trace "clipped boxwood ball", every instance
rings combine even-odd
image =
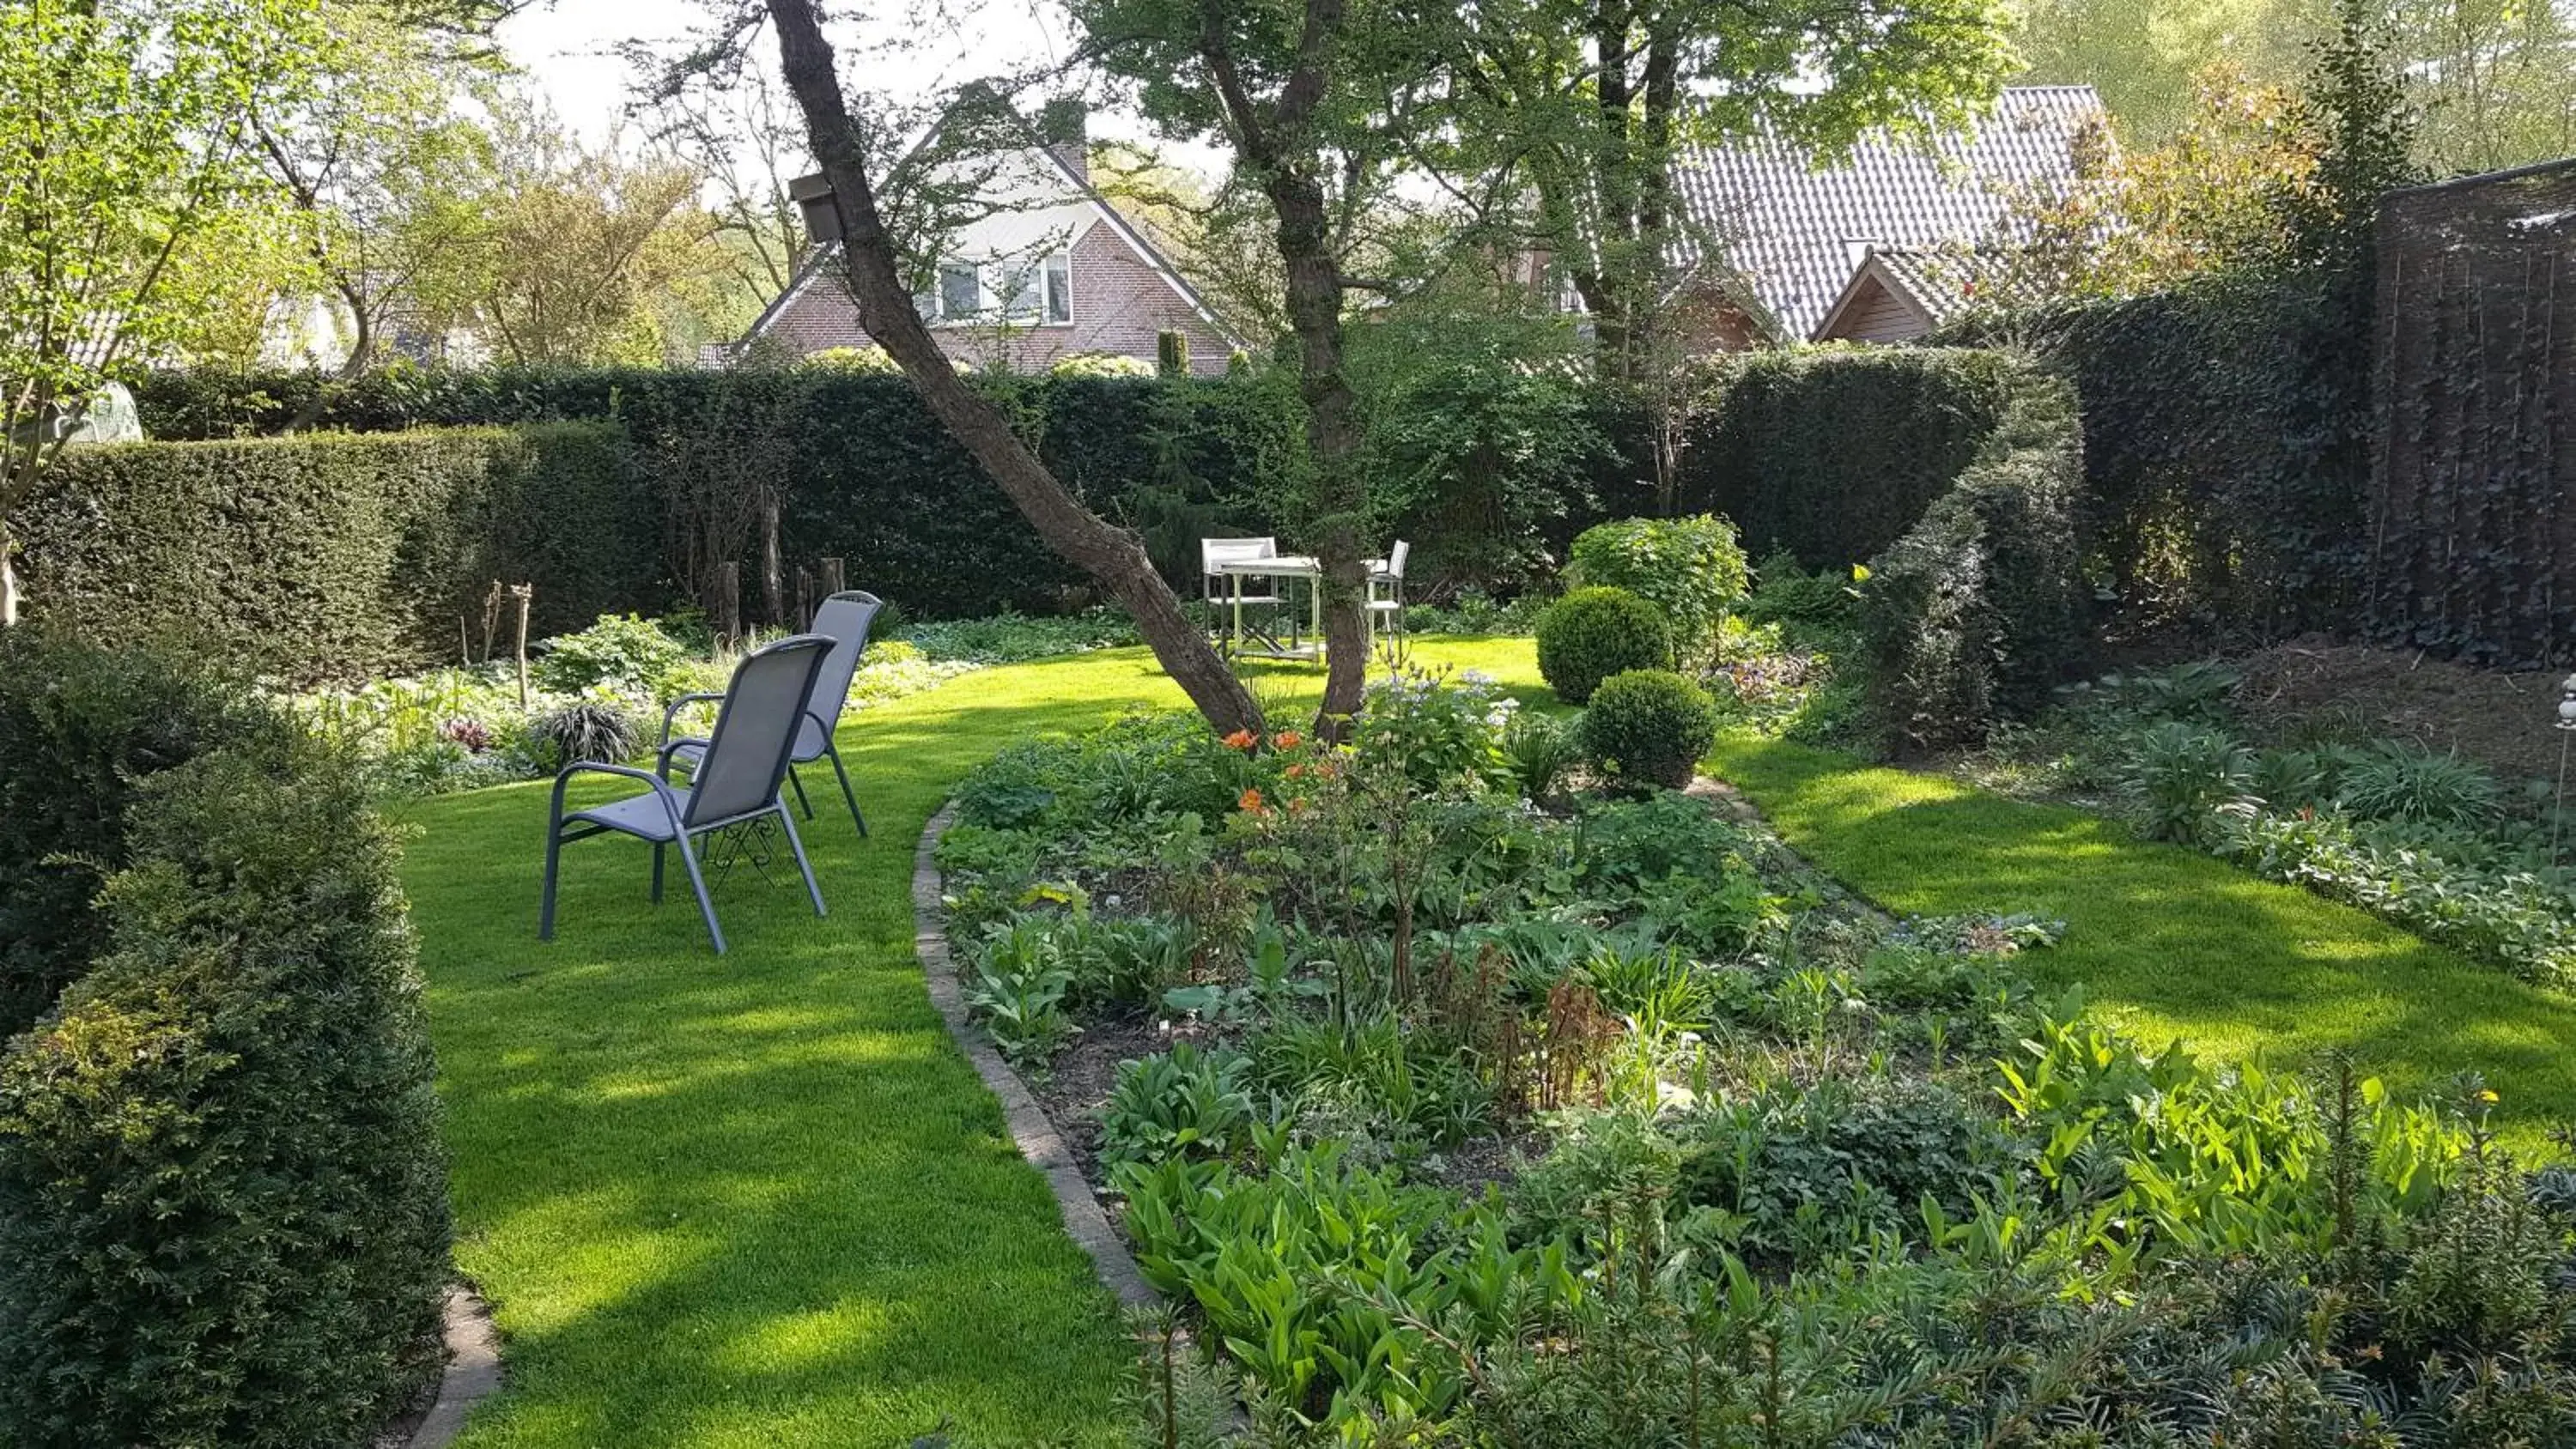
[[[1672,633],[1662,613],[1652,603],[1625,589],[1603,586],[1576,589],[1545,608],[1536,624],[1537,661],[1542,676],[1560,698],[1579,705],[1588,700],[1604,679],[1627,670],[1661,669],[1671,664]]]
[[[1615,674],[1600,684],[1579,724],[1580,740],[1587,758],[1604,777],[1627,785],[1659,785],[1677,789],[1687,785],[1698,761],[1713,746],[1719,716],[1715,703],[1702,687],[1681,675],[1662,669],[1639,669]]]

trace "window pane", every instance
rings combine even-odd
[[[1069,256],[1060,254],[1047,259],[1045,265],[1046,317],[1049,322],[1068,323],[1071,319],[1070,277]]]
[[[1000,288],[1003,315],[1009,320],[1028,321],[1037,319],[1040,307],[1039,283],[1036,269],[1026,264],[1013,264],[1003,270]]]
[[[943,264],[940,270],[940,299],[942,316],[949,320],[970,320],[981,310],[976,267],[959,264]]]

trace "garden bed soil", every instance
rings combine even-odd
[[[2243,677],[2237,703],[2247,718],[2268,732],[2315,726],[2405,738],[2437,751],[2451,751],[2489,766],[2508,781],[2557,778],[2563,735],[2554,728],[2561,675],[2555,671],[2508,672],[2475,668],[2410,651],[2340,643],[2322,636],[2307,636],[2248,655],[2238,663]]]

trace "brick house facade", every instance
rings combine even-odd
[[[921,300],[933,334],[946,354],[968,366],[1037,373],[1069,354],[1105,354],[1155,364],[1160,333],[1177,332],[1187,340],[1191,373],[1221,375],[1239,344],[1154,244],[1090,186],[1079,141],[1028,148],[1013,188],[1025,193],[1021,205],[998,207],[994,218],[963,229],[948,245],[955,285],[986,303],[962,316],[944,316],[946,277]],[[839,263],[839,243],[828,231],[829,193],[818,176],[794,183],[815,243],[794,282],[755,322],[743,345],[767,344],[795,358],[837,348],[871,346]],[[1000,305],[1004,289],[1020,299],[1015,308]]]

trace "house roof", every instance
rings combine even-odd
[[[1070,188],[1066,199],[1088,205],[1097,224],[1105,225],[1203,321],[1231,347],[1240,348],[1243,342],[1222,322],[1200,294],[1144,232],[1136,226],[1052,146],[1044,144],[1033,132],[1028,150],[1043,158]],[[841,252],[841,243],[837,240],[812,248],[788,288],[767,306],[746,335],[745,342],[767,335],[788,306],[822,276]],[[854,336],[851,342],[864,344],[867,338]],[[797,184],[821,178],[801,178]]]
[[[1712,148],[1694,148],[1675,172],[1693,239],[1685,248],[1684,265],[1696,264],[1702,238],[1713,245],[1783,339],[1807,339],[1822,324],[1872,248],[1911,255],[1947,243],[1982,244],[1995,238],[2018,197],[2032,188],[2076,179],[2075,138],[2103,118],[2102,102],[2090,85],[2005,88],[1990,113],[1965,126],[1916,137],[1866,139],[1838,163],[1815,169],[1802,149],[1773,136]]]
[[[1930,249],[1874,245],[1864,247],[1862,256],[1806,338],[1819,341],[1832,333],[1837,321],[1874,286],[1886,291],[1924,318],[1927,327],[1936,328],[1966,313],[1972,304],[1970,262],[1976,254],[1941,253]]]

